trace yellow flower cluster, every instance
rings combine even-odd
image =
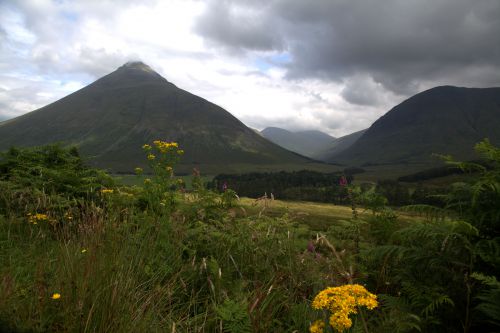
[[[45,214],[37,213],[32,215],[31,213],[27,213],[29,222],[35,225],[40,221],[48,221],[48,216]]]
[[[101,189],[101,193],[103,194],[107,194],[115,192],[114,191],[113,189],[109,189],[103,188],[105,189]]]
[[[148,160],[153,160],[157,157],[153,154],[148,154],[147,157]]]
[[[378,306],[377,296],[367,291],[363,286],[357,284],[347,285],[336,287],[329,287],[320,292],[314,299],[312,305],[313,309],[325,309],[331,312],[329,322],[333,329],[340,332],[344,331],[352,326],[352,321],[348,315],[357,313],[357,307],[364,306],[371,310]],[[317,326],[315,326],[315,332],[322,332],[322,330],[318,330]]]
[[[309,331],[310,329],[310,333],[322,333],[324,332],[325,324],[322,320],[317,320],[310,326]]]
[[[156,147],[161,153],[165,153],[172,149],[173,148],[178,148],[178,143],[174,142],[166,142],[158,140],[155,140],[153,143]]]

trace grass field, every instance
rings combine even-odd
[[[308,226],[312,231],[325,231],[331,226],[338,224],[341,221],[345,221],[352,218],[352,208],[348,206],[344,206],[325,203],[308,202],[298,201],[287,201],[266,199],[258,200],[250,198],[240,198],[240,203],[246,213],[250,215],[261,214],[272,217],[278,217],[287,214],[291,220]],[[398,218],[404,224],[421,219],[419,217],[406,212],[398,211]],[[358,213],[360,218],[366,218],[373,214],[363,208],[357,208]]]

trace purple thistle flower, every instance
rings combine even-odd
[[[224,182],[222,188],[223,191],[226,191],[228,189],[227,182]]]
[[[339,181],[339,185],[343,187],[347,186],[348,183],[346,178],[345,176],[341,176],[341,177]]]

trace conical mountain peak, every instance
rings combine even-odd
[[[119,68],[133,70],[138,70],[146,72],[153,73],[157,74],[151,67],[141,61],[129,61]]]
[[[115,70],[115,71],[96,81],[94,84],[98,86],[104,85],[112,87],[119,87],[144,84],[163,84],[168,83],[168,81],[146,64],[140,61],[129,61]]]

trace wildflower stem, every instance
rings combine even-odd
[[[364,317],[363,310],[364,309],[361,309],[358,305],[359,315],[360,313],[361,322],[362,322],[365,333],[369,333],[368,327],[366,321]]]

